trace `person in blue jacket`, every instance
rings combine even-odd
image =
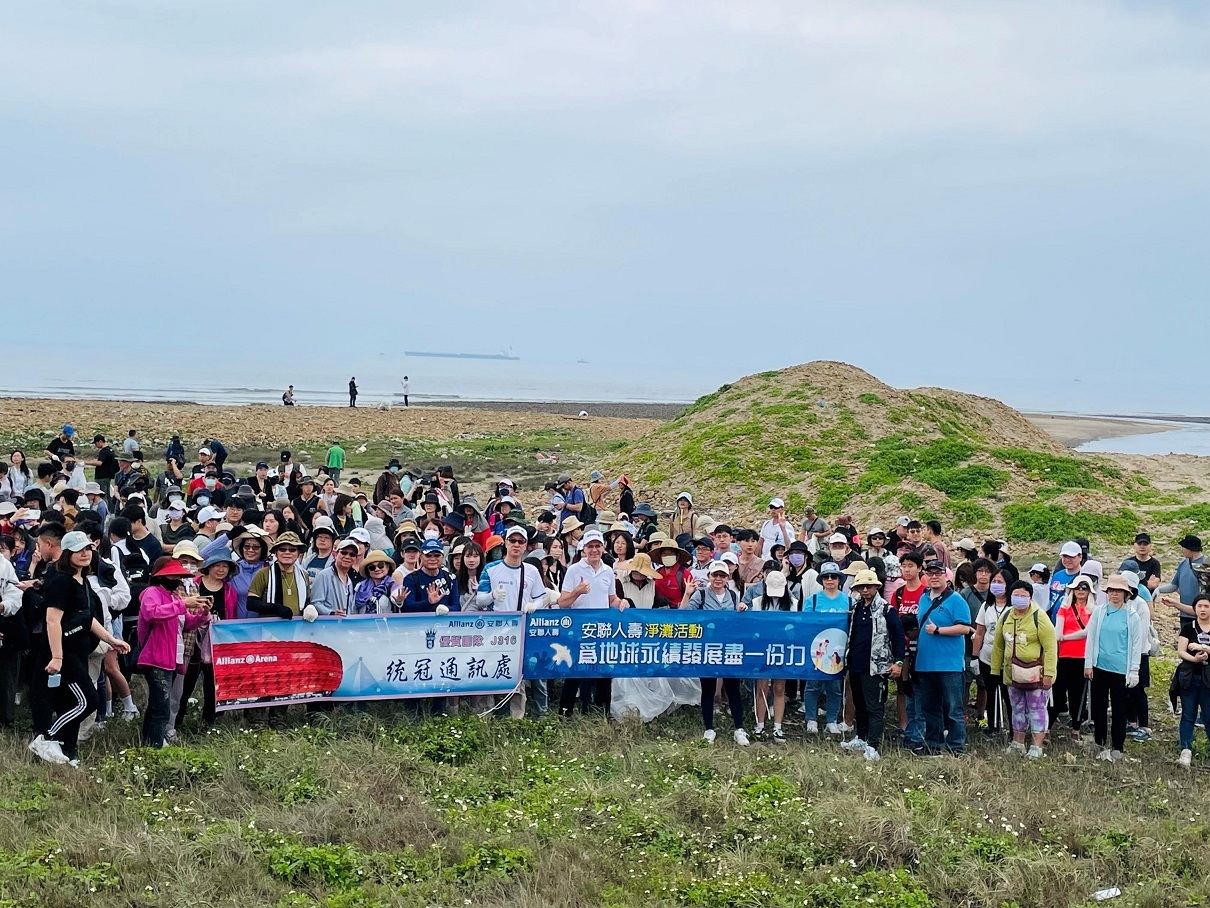
[[[439,615],[447,614],[451,611],[460,611],[460,599],[457,580],[455,576],[443,568],[444,550],[439,540],[429,539],[421,545],[420,568],[406,575],[403,580],[404,596],[400,611],[407,613],[434,612]]]

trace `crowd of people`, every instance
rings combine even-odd
[[[1111,572],[1083,538],[1065,542],[1054,565],[1035,563],[1022,575],[1003,539],[945,541],[940,523],[899,517],[889,531],[873,525],[862,533],[848,514],[829,521],[809,507],[800,523],[790,520],[783,499],[774,497],[760,526],[734,527],[697,512],[691,491],[680,492],[665,515],[637,498],[626,475],[611,480],[595,470],[584,487],[566,473],[547,483],[531,519],[511,479],[494,482],[486,503],[462,491],[450,465],[421,473],[392,458],[372,484],[342,477],[345,453],[335,442],[315,476],[283,449],[277,463],[257,462],[242,478],[227,467],[228,449],[217,439],[205,439],[191,459],[174,435],[154,476],[133,429],[116,449],[101,433],[81,447],[73,426],[64,426],[33,465],[20,450],[0,465],[0,725],[13,727],[19,702],[27,703],[34,733],[30,751],[48,762],[78,764],[78,743],[113,720],[142,721],[142,742],[155,747],[175,739],[200,683],[200,721],[217,719],[210,633],[213,622],[258,618],[314,621],[323,616],[587,608],[826,612],[844,616],[846,673],[836,680],[636,678],[567,680],[558,692],[556,708],[652,719],[684,705],[700,707],[706,742],[714,742],[716,709],[729,712],[734,742],[786,744],[786,711],[801,712],[808,736],[823,735],[872,762],[890,740],[918,755],[962,754],[970,725],[1016,755],[1037,760],[1060,735],[1114,763],[1129,742],[1150,739],[1151,660],[1162,652],[1155,623],[1179,619],[1178,665],[1165,699],[1181,717],[1178,762],[1189,767],[1196,720],[1210,730],[1210,598],[1201,591],[1202,541],[1190,534],[1180,542],[1184,557],[1166,584],[1146,532]],[[553,693],[545,681],[527,680],[506,699],[512,717],[547,713]],[[492,698],[468,697],[445,706],[490,711],[504,705]],[[140,675],[147,694],[141,715],[132,692]],[[275,707],[268,721],[285,721],[285,707]]]

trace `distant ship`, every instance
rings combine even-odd
[[[517,361],[521,358],[512,354],[511,348],[494,354],[483,354],[460,352],[440,352],[404,351],[405,355],[411,357],[446,358],[490,360],[498,360]]]

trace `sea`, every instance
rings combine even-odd
[[[1144,420],[1155,425],[1156,431],[1152,433],[1094,440],[1078,447],[1078,451],[1092,453],[1119,453],[1145,455],[1188,454],[1210,457],[1210,425],[1202,423],[1184,423],[1172,421]]]

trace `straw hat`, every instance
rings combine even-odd
[[[882,586],[875,572],[867,569],[859,571],[854,577],[852,584],[853,589],[863,586]]]
[[[865,561],[854,561],[843,570],[842,573],[848,576],[857,576],[860,572],[870,570]]]
[[[573,515],[565,519],[558,531],[558,535],[563,535],[585,526],[578,518]]]
[[[615,522],[609,526],[605,533],[607,537],[612,534],[618,532],[625,533],[630,536],[634,535],[632,526],[619,522]]]
[[[366,575],[370,566],[381,563],[386,565],[392,570],[395,566],[395,561],[382,550],[372,550],[363,560],[359,568],[359,572]]]
[[[645,553],[637,553],[629,560],[618,565],[619,569],[625,573],[639,573],[648,578],[653,580],[661,578],[658,572],[653,566],[651,560]]]
[[[665,539],[657,542],[653,539],[649,549],[651,556],[656,559],[662,558],[664,554],[671,553],[675,554],[680,564],[687,565],[691,559],[690,553],[678,546],[673,541]]]

